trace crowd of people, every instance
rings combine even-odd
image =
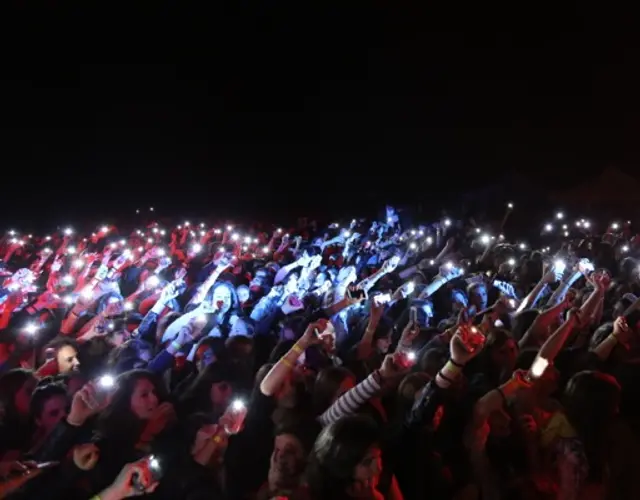
[[[629,221],[592,222],[557,212],[552,223],[541,222],[528,242],[509,238],[509,203],[504,220],[495,224],[449,219],[406,227],[392,207],[380,220],[349,219],[324,227],[302,219],[295,227],[262,229],[182,221],[178,226],[149,221],[144,227],[123,229],[107,224],[84,235],[70,226],[45,235],[25,234],[11,227],[0,242],[0,499],[44,498],[113,500],[140,495],[161,499],[302,500],[379,499],[638,499],[640,408],[634,382],[640,378],[640,284],[638,280],[640,244]]]

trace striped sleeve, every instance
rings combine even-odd
[[[379,373],[375,371],[364,380],[353,388],[346,392],[332,404],[333,405],[318,417],[318,421],[324,426],[328,425],[336,421],[345,416],[355,413],[363,404],[381,390],[381,382]]]

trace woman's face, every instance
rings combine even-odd
[[[77,356],[77,352],[74,347],[69,345],[65,345],[60,348],[57,353],[57,357],[58,369],[59,373],[67,373],[74,370],[78,369],[80,364]]]
[[[31,397],[36,385],[36,379],[30,378],[25,381],[21,387],[15,394],[14,399],[14,403],[16,411],[21,415],[28,415]]]
[[[297,483],[304,469],[305,463],[305,453],[303,447],[298,439],[294,436],[290,434],[280,434],[275,438],[273,451],[270,458],[269,483],[272,488],[282,488]]]
[[[230,384],[226,381],[222,381],[220,382],[216,382],[211,385],[210,392],[210,397],[211,401],[215,407],[222,408],[226,408],[230,401],[233,392]]]
[[[46,400],[41,413],[36,421],[37,425],[47,433],[49,433],[67,414],[67,400],[65,396],[59,395],[55,395]]]
[[[241,286],[236,289],[237,296],[240,303],[244,303],[248,301],[250,297],[250,293],[249,289],[245,286]]]
[[[154,384],[149,379],[142,378],[136,382],[131,398],[130,403],[132,412],[141,420],[146,420],[150,418],[158,406],[158,399],[155,390]]]
[[[232,298],[231,293],[226,286],[220,286],[215,289],[212,299],[213,306],[220,309],[220,312],[225,313],[231,308],[232,302]]]
[[[473,290],[471,294],[471,300],[472,304],[476,306],[478,309],[483,310],[487,307],[487,300],[488,302],[487,291],[484,286],[480,285],[481,286],[476,286]]]
[[[349,492],[350,496],[357,498],[373,498],[372,493],[375,491],[379,481],[379,477],[382,469],[382,460],[380,447],[376,445],[369,449],[361,461],[355,467],[353,473],[353,482]]]

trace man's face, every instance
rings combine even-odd
[[[74,370],[78,369],[80,363],[77,357],[77,352],[74,347],[67,345],[60,348],[57,353],[57,360],[59,373],[67,373]]]

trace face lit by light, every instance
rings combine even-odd
[[[226,286],[218,286],[214,291],[212,299],[213,304],[216,308],[220,302],[221,303],[220,312],[225,313],[229,310],[232,304],[232,298],[231,293]]]

